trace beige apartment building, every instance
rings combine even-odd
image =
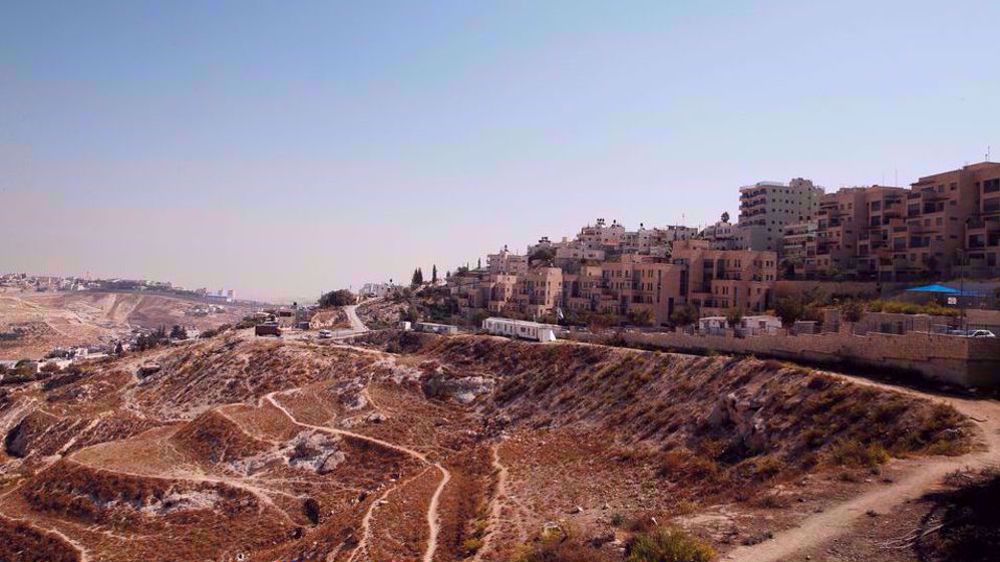
[[[1000,163],[982,162],[951,171],[919,178],[907,196],[907,237],[905,250],[895,251],[892,272],[896,274],[919,270],[931,260],[936,269],[951,277],[959,272],[982,275],[997,275],[1000,244]]]
[[[954,277],[961,273],[982,277],[1000,275],[1000,163],[982,162],[955,170],[920,178],[910,189],[877,185],[865,188],[846,188],[822,197],[816,216],[818,228],[815,242],[807,245],[807,255],[803,272],[808,277],[843,277],[897,281]]]
[[[497,254],[487,254],[487,271],[491,274],[513,274],[517,275],[526,273],[528,269],[528,256],[515,254],[509,251],[506,245]]]
[[[732,224],[728,220],[724,221],[720,220],[715,223],[704,228],[698,235],[698,239],[708,240],[712,249],[725,250],[731,250],[742,249],[743,246],[742,235],[737,226]]]
[[[524,275],[518,275],[513,286],[513,292],[506,304],[505,311],[515,311],[533,318],[539,318],[554,313],[561,304],[563,288],[563,277],[562,270],[557,267],[539,267],[530,269]]]
[[[709,242],[704,240],[691,240],[675,244],[672,259],[673,264],[683,266],[679,292],[690,303],[698,308],[702,316],[723,314],[730,309],[738,309],[748,312],[763,312],[769,308],[772,298],[772,287],[777,278],[777,253],[772,251],[731,251],[711,249]]]
[[[565,276],[563,301],[567,310],[579,312],[596,312],[606,314],[625,315],[647,311],[651,320],[656,324],[667,323],[676,305],[682,302],[680,286],[682,268],[654,257],[627,253],[616,260],[594,265],[583,266],[578,273]]]
[[[796,177],[787,184],[775,182],[761,182],[740,188],[740,209],[738,228],[741,248],[747,250],[781,252],[783,235],[786,226],[813,220],[819,205],[820,198],[824,193],[823,188],[814,185],[811,180]]]

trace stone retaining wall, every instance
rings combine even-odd
[[[1000,387],[1000,339],[979,339],[923,333],[854,335],[846,333],[827,333],[812,335],[762,335],[743,338],[734,337],[731,332],[721,336],[692,335],[678,332],[645,333],[628,331],[621,334],[628,344],[683,351],[734,353],[829,364],[848,363],[871,367],[883,367],[913,371],[929,379],[970,387]],[[568,338],[597,343],[608,341],[609,336],[585,333],[570,333]]]

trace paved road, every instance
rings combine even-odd
[[[345,313],[347,314],[351,326],[351,330],[355,332],[366,332],[368,329],[358,316],[356,311],[357,305],[344,306]]]

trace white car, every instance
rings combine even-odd
[[[972,338],[995,338],[996,336],[992,331],[984,329],[972,329],[968,330],[954,329],[947,332],[950,335]]]
[[[323,329],[325,330],[320,330],[318,333],[318,337],[321,339],[329,339],[333,337],[333,332],[329,330]]]

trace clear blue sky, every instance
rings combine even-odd
[[[636,224],[706,223],[735,208],[740,184],[805,176],[827,187],[911,180],[984,158],[987,144],[1000,151],[1000,3],[993,1],[574,2],[6,2],[0,23],[0,270],[170,279],[188,286],[234,287],[243,294],[271,297],[315,296],[322,290],[391,277],[405,279],[416,265],[449,269],[508,244],[519,249],[539,236],[567,236],[598,216]]]

